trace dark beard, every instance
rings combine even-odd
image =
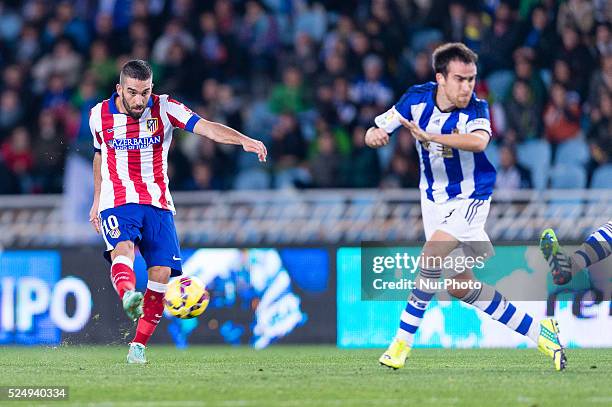
[[[128,115],[134,119],[140,119],[140,118],[144,112],[144,109],[142,113],[134,113],[129,107],[125,101],[125,99],[123,96],[121,99],[123,105],[125,109],[128,113]]]

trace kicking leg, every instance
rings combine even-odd
[[[543,320],[538,324],[530,315],[523,311],[508,300],[498,291],[490,285],[481,283],[481,287],[465,290],[449,290],[449,294],[481,310],[495,320],[505,325],[509,328],[529,338],[537,345],[540,351],[548,355],[553,359],[556,370],[561,370],[565,367],[566,361],[564,350],[560,343],[558,336],[558,326],[556,320],[548,318]],[[476,281],[471,270],[470,273],[461,273],[453,278],[462,281]]]
[[[138,322],[136,334],[130,345],[130,349],[128,355],[128,363],[146,363],[145,350],[147,343],[161,319],[163,314],[163,298],[166,291],[171,272],[170,267],[154,266],[149,269],[149,279],[144,297],[143,315]]]
[[[111,253],[112,264],[111,269],[111,280],[116,291],[122,301],[123,307],[126,313],[130,319],[136,320],[142,315],[143,311],[142,307],[143,299],[142,293],[135,291],[135,284],[136,280],[133,268],[134,258],[134,243],[130,241],[122,241],[117,244]]]

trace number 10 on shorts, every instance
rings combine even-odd
[[[102,220],[102,227],[104,231],[104,233],[110,236],[111,238],[116,239],[120,236],[118,221],[115,215],[109,215],[106,220]]]

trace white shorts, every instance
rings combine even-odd
[[[486,200],[454,198],[443,203],[436,203],[429,200],[426,196],[422,194],[421,199],[422,215],[426,240],[429,240],[436,230],[444,231],[457,239],[462,244],[449,255],[451,256],[469,256],[490,258],[494,253],[493,247],[485,230],[485,225],[490,207],[490,198]]]

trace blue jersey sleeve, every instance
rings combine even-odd
[[[475,99],[473,103],[473,108],[470,113],[468,121],[466,125],[466,129],[468,133],[470,133],[479,130],[484,130],[491,135],[492,133],[490,119],[489,106],[487,101],[478,99]]]
[[[414,103],[414,94],[410,92],[415,87],[411,87],[408,91],[404,93],[400,99],[395,105],[394,107],[398,113],[411,122],[412,118],[411,107]]]

